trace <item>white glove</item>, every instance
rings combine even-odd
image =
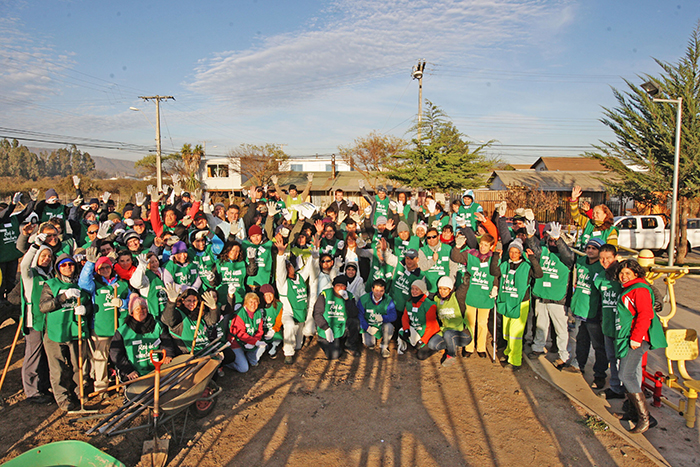
[[[343,223],[346,219],[347,217],[347,213],[344,211],[342,210],[338,213],[336,223],[339,225]]]
[[[364,179],[360,179],[359,181],[358,179],[358,186],[360,189],[365,188],[366,185]]]
[[[145,202],[146,197],[145,196],[142,192],[137,192],[135,195],[135,201],[138,207],[139,206],[143,206],[143,205]]]
[[[310,182],[312,182],[314,177],[314,174],[312,173],[308,173],[307,176],[307,180]]]
[[[404,353],[407,349],[407,344],[403,339],[399,338],[398,340],[397,347],[397,353],[400,355],[404,354]]]
[[[251,260],[256,257],[257,253],[257,248],[249,247],[246,252],[247,254],[248,259]]]
[[[396,213],[398,208],[397,203],[393,200],[389,202],[389,207],[392,211]]]
[[[40,233],[35,236],[35,237],[34,243],[39,246],[44,244],[46,240],[47,236],[47,234],[45,233]]]
[[[144,268],[147,267],[148,263],[147,253],[141,253],[137,258],[139,266],[144,266]]]
[[[251,350],[255,348],[255,345],[251,344],[245,344],[244,347],[246,349]]]
[[[465,227],[466,225],[466,220],[465,216],[461,215],[457,214],[459,215],[455,215],[455,223],[456,223],[458,227]]]
[[[455,236],[455,244],[456,248],[460,249],[465,245],[466,241],[466,237],[462,236],[464,235],[459,234],[456,238]]]
[[[231,296],[235,295],[236,291],[238,287],[236,283],[230,283],[228,286],[228,295]]]
[[[357,237],[356,242],[357,247],[360,248],[365,248],[367,243],[362,237]]]
[[[506,213],[507,209],[507,202],[505,201],[501,201],[496,207],[499,215],[500,217],[504,217]]]
[[[176,302],[180,294],[178,285],[172,282],[170,283],[165,284],[164,289],[168,298],[169,302]]]
[[[339,294],[344,300],[347,300],[348,298],[348,294],[347,290],[341,290]]]
[[[498,288],[497,286],[493,286],[489,294],[489,297],[493,299],[497,297],[498,293]]]
[[[335,338],[334,337],[333,330],[330,328],[328,328],[328,329],[324,331],[327,342],[330,343],[334,342]]]
[[[420,341],[420,336],[416,330],[412,327],[410,327],[409,332],[410,336],[409,337],[410,344],[414,346]]]
[[[81,179],[80,178],[79,176],[75,175],[72,178],[74,187],[77,189],[79,188]]]
[[[133,227],[134,223],[134,220],[130,218],[128,218],[124,220],[125,225],[130,226],[128,227]]]
[[[559,239],[561,235],[561,231],[562,227],[560,223],[556,222],[552,222],[550,228],[549,234],[550,238],[554,239],[555,240]]]
[[[126,230],[124,228],[120,228],[115,230],[114,229],[113,233],[118,236],[124,234]]]
[[[279,214],[279,210],[277,207],[277,203],[273,201],[271,201],[267,203],[268,213],[269,216],[275,216],[278,212]]]
[[[396,204],[396,211],[400,214],[402,214],[404,210],[404,203],[400,201],[397,201]]]
[[[215,279],[215,275],[213,271],[205,271],[205,272],[201,274],[207,281],[211,283]]]
[[[292,221],[291,220],[293,216],[289,209],[285,208],[281,210],[281,211],[283,218],[288,221]]]
[[[370,205],[364,209],[364,212],[365,216],[369,217],[371,215],[372,211],[372,206]]]
[[[259,340],[255,345],[258,347],[261,347],[266,348],[267,346],[267,345],[263,340]]]
[[[382,315],[378,313],[371,313],[371,317],[374,321],[379,322],[383,322],[383,315]]]
[[[525,223],[526,231],[528,236],[532,236],[535,235],[536,228],[536,224],[534,220],[529,220]]]
[[[272,175],[270,178],[273,184],[276,185],[277,185],[278,181],[278,176],[276,175]]]
[[[433,213],[435,210],[437,205],[435,200],[429,200],[427,204],[427,209],[429,213]]]
[[[110,221],[106,221],[102,223],[101,223],[98,230],[97,237],[99,239],[103,239],[109,236],[109,231],[112,226],[112,222]]]
[[[107,203],[110,198],[111,194],[110,192],[105,191],[102,196],[102,199],[103,203]]]
[[[74,314],[77,316],[85,316],[86,312],[86,307],[82,305],[77,305],[74,309]]]
[[[354,212],[356,213],[351,214],[350,217],[352,219],[359,225],[362,224],[363,219],[362,215],[358,212]]]
[[[273,338],[275,334],[275,330],[274,329],[270,329],[264,336],[265,341],[266,340],[269,340]]]
[[[367,332],[371,335],[374,336],[377,334],[378,330],[378,329],[372,326],[368,326]]]
[[[79,289],[73,288],[69,289],[64,292],[65,297],[69,299],[76,298],[80,297],[81,293]]]
[[[110,304],[113,308],[114,307],[120,308],[123,304],[123,300],[117,297],[115,297],[111,299]]]
[[[435,220],[431,223],[431,227],[438,229],[439,229],[440,225],[440,221],[439,220]]]
[[[531,221],[532,221],[536,218],[535,217],[533,210],[529,208],[528,208],[524,210],[524,214],[525,218]]]
[[[13,197],[12,202],[12,204],[18,204],[21,200],[22,193],[20,192],[16,192]]]

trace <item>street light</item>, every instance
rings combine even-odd
[[[673,184],[670,232],[668,251],[669,260],[668,265],[673,267],[674,263],[677,225],[677,206],[679,178],[680,145],[682,121],[682,96],[675,99],[662,99],[654,97],[660,93],[660,86],[652,80],[640,85],[650,96],[653,102],[660,102],[676,104],[677,110],[674,163]]]

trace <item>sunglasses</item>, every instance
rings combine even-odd
[[[97,230],[88,230],[88,232],[87,233],[91,235],[94,234],[95,234],[99,231]]]
[[[334,260],[326,259],[321,262],[323,263],[332,263],[333,261]]]
[[[426,239],[435,239],[439,237],[437,235],[433,235],[431,236],[426,236]]]

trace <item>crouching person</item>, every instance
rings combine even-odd
[[[145,299],[132,293],[128,306],[128,315],[115,333],[111,341],[109,352],[111,360],[117,370],[120,381],[133,380],[155,370],[150,358],[150,351],[162,349],[166,352],[165,364],[169,363],[177,353],[176,347],[167,328],[150,313]]]
[[[87,338],[86,315],[93,311],[88,295],[80,290],[77,284],[76,264],[71,255],[61,254],[55,263],[56,277],[45,282],[42,291],[40,303],[40,311],[46,314],[46,332],[44,336],[44,347],[47,355],[52,391],[57,404],[63,411],[74,411],[80,407],[79,398],[79,358],[85,359],[87,345],[82,347],[83,354],[79,355],[78,340]],[[78,319],[82,320],[82,337],[78,332]]]
[[[450,366],[454,363],[456,354],[457,347],[464,347],[469,345],[472,341],[472,330],[465,326],[469,322],[465,319],[464,312],[464,301],[460,304],[454,291],[454,283],[451,278],[447,276],[442,276],[437,283],[438,293],[435,298],[438,318],[441,323],[440,333],[444,339],[445,347],[445,352],[441,360],[443,366]]]
[[[416,357],[420,360],[426,359],[438,351],[445,349],[445,341],[439,333],[440,326],[437,320],[437,310],[436,303],[427,297],[428,289],[425,280],[415,280],[411,286],[411,299],[406,304],[402,319],[402,328],[399,332],[398,349],[399,354],[405,353],[409,344],[417,349]]]
[[[338,359],[346,348],[356,356],[360,354],[358,347],[359,339],[359,325],[358,310],[353,297],[347,291],[347,276],[341,275],[333,279],[332,289],[325,289],[319,295],[313,310],[313,317],[318,329],[318,341],[326,356],[329,360]]]
[[[359,320],[363,336],[365,346],[372,347],[381,340],[380,348],[382,357],[387,358],[391,355],[388,346],[394,332],[394,328],[393,323],[396,319],[397,315],[395,306],[393,300],[387,295],[385,295],[386,283],[383,279],[376,279],[372,285],[371,293],[363,295],[357,303]]]
[[[260,308],[260,300],[257,294],[251,292],[245,295],[243,306],[238,309],[231,322],[229,341],[235,355],[235,360],[232,367],[237,371],[244,373],[248,371],[251,366],[257,366],[260,358],[265,352],[267,345],[264,340],[263,317],[263,312]]]

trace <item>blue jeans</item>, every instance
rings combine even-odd
[[[247,372],[251,366],[257,366],[259,360],[265,351],[267,347],[260,347],[256,346],[255,348],[249,351],[240,347],[238,348],[232,349],[235,355],[235,360],[230,365],[237,371],[243,373]]]
[[[619,369],[619,377],[627,393],[638,393],[642,391],[642,369],[641,364],[644,353],[648,351],[649,347],[649,342],[642,342],[641,346],[636,349],[629,349],[627,355],[620,360]]]
[[[455,357],[456,353],[456,347],[462,347],[467,346],[472,340],[472,338],[468,331],[445,330],[443,334],[443,338],[446,351],[449,356]]]
[[[615,338],[607,336],[604,336],[606,353],[608,358],[608,362],[610,370],[610,387],[613,392],[620,394],[625,392],[625,391],[619,376],[619,360],[616,356],[615,345]]]

